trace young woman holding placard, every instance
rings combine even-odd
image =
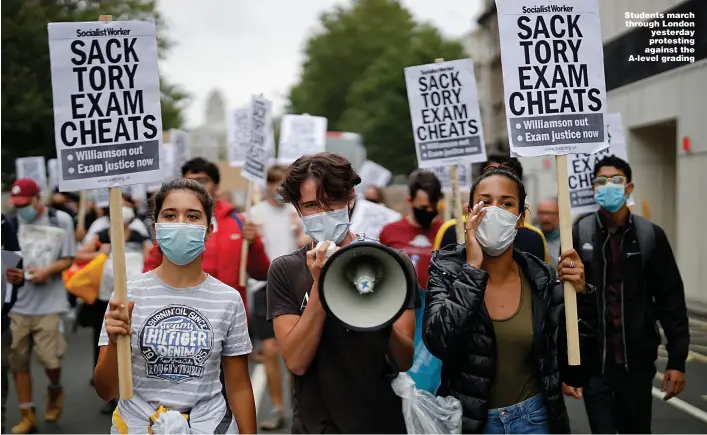
[[[248,367],[248,354],[252,351],[244,305],[239,293],[203,271],[201,263],[206,241],[211,235],[213,200],[202,185],[193,180],[178,179],[163,185],[154,198],[153,217],[157,241],[164,256],[160,266],[127,284],[129,316],[124,315],[119,302],[111,300],[99,344],[102,348],[94,374],[95,388],[101,398],[109,400],[117,396],[119,391],[116,343],[118,335],[131,335],[134,398],[120,401],[113,415],[113,433],[146,433],[150,430],[162,433],[255,433],[255,407]],[[221,393],[220,370],[222,362],[230,409]],[[160,432],[153,427],[163,425]]]
[[[524,184],[508,167],[487,170],[472,186],[470,196],[470,215],[465,224],[465,244],[450,245],[435,253],[431,263],[424,317],[423,340],[430,352],[442,361],[442,379],[437,394],[441,396],[454,396],[460,400],[463,412],[462,433],[569,433],[570,427],[563,396],[562,383],[581,386],[580,371],[575,366],[570,371],[567,358],[562,279],[571,282],[581,297],[592,298],[593,287],[585,285],[582,261],[573,249],[562,253],[559,275],[540,258],[513,249],[516,232],[523,224],[526,197]]]

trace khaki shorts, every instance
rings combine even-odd
[[[33,347],[35,353],[41,364],[47,369],[56,369],[61,367],[61,360],[66,348],[66,344],[63,334],[60,330],[61,314],[55,314],[39,315],[35,316],[10,313],[12,338],[10,357],[10,367],[13,372],[28,372],[30,368],[30,352]]]

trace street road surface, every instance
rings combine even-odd
[[[46,378],[40,366],[33,361],[32,371],[34,381],[34,402],[38,411],[39,432],[50,434],[91,434],[109,433],[111,421],[110,416],[100,415],[101,402],[89,382],[92,370],[92,347],[90,330],[80,329],[76,334],[66,333],[69,346],[64,363],[63,384],[66,392],[64,413],[57,424],[48,424],[43,421],[44,400],[47,384]],[[707,433],[707,321],[691,320],[692,345],[690,357],[687,368],[687,388],[679,398],[664,403],[661,395],[654,399],[653,418],[653,433]],[[257,402],[258,419],[268,419],[273,406],[266,392],[264,372],[261,365],[253,364],[250,370]],[[573,433],[590,433],[582,401],[567,398]],[[16,423],[18,418],[18,409],[14,384],[10,381],[7,414],[8,430]],[[291,420],[290,415],[284,429],[275,433],[289,433]],[[666,360],[665,356],[659,359],[659,370],[663,370]],[[656,378],[655,387],[660,388],[660,381]],[[286,400],[286,408],[290,410],[290,401]],[[290,382],[288,376],[284,376],[284,383]],[[663,349],[661,355],[666,355]]]

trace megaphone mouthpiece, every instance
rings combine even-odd
[[[353,282],[357,290],[362,294],[372,293],[374,291],[376,279],[376,275],[373,267],[369,264],[359,264],[354,273],[354,277]]]

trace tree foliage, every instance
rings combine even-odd
[[[291,90],[289,110],[294,113],[307,113],[328,117],[329,129],[356,132],[362,135],[370,158],[397,174],[407,174],[417,166],[406,88],[403,71],[405,67],[433,62],[440,57],[450,60],[465,57],[463,48],[457,41],[447,40],[432,25],[416,23],[409,12],[395,0],[356,0],[350,8],[339,8],[322,16],[323,32],[313,36],[307,43],[301,81]]]
[[[53,106],[50,64],[48,46],[47,24],[51,22],[96,21],[99,15],[110,14],[114,20],[152,20],[157,24],[160,55],[164,55],[171,44],[165,36],[165,27],[154,0],[2,0],[2,174],[14,174],[14,161],[16,157],[35,156],[55,157]],[[184,90],[162,78],[161,83],[163,129],[178,128],[183,122],[182,112],[188,97]]]

